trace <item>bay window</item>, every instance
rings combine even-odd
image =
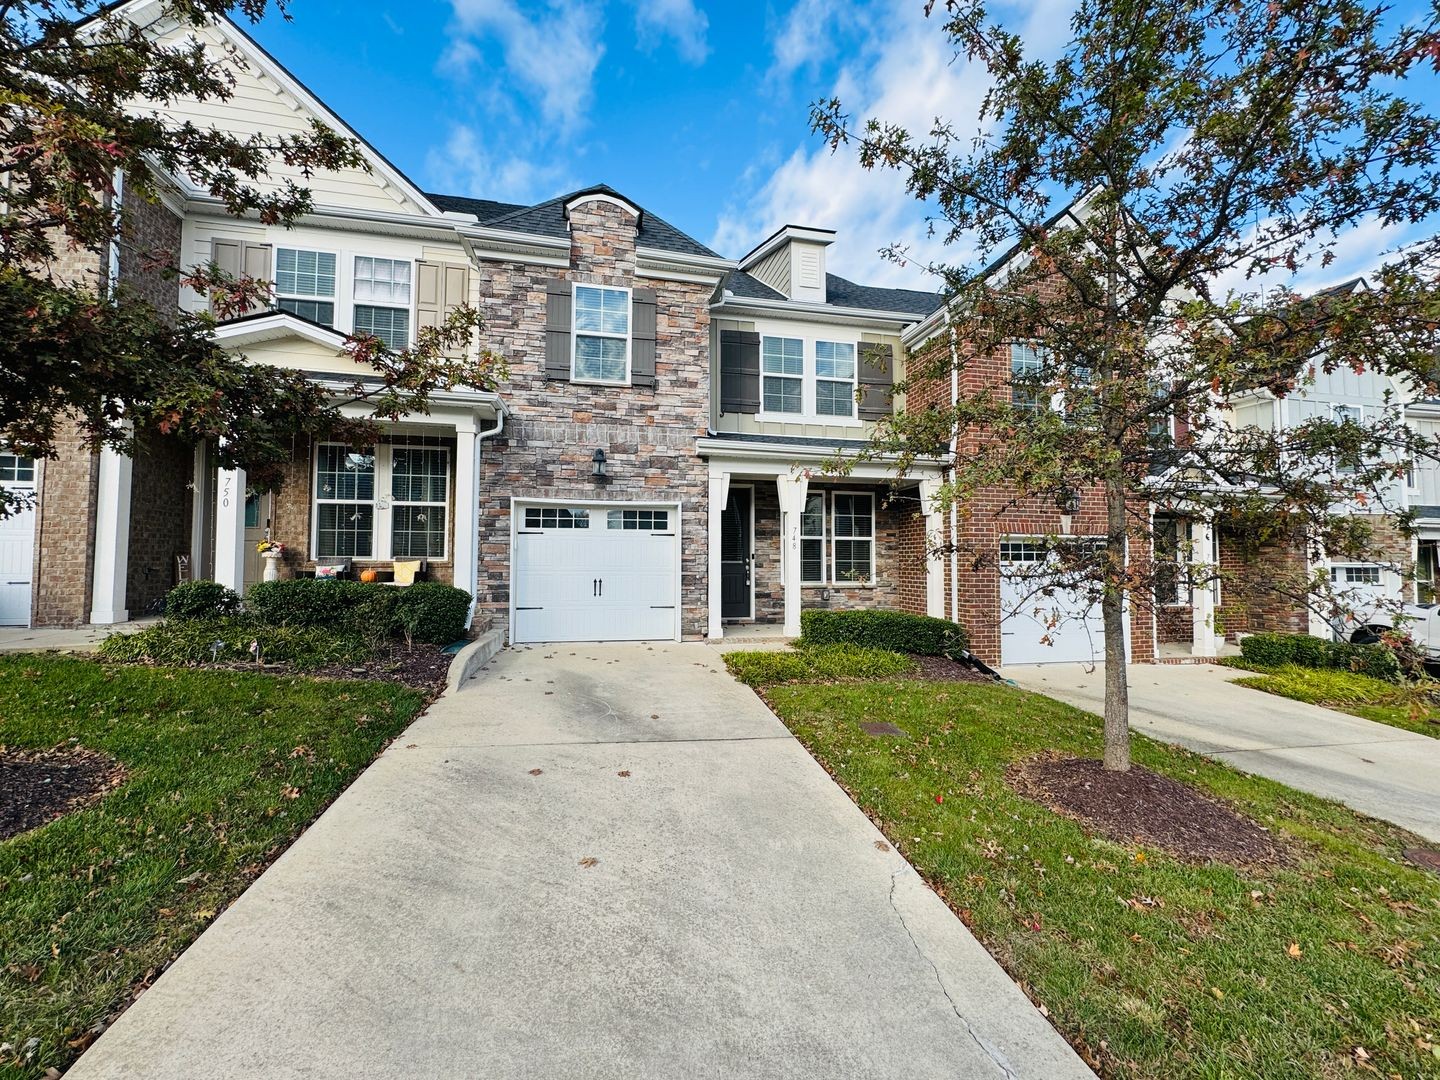
[[[274,284],[277,308],[331,328],[335,325],[337,262],[335,253],[300,250],[280,247],[275,252]]]
[[[628,289],[583,285],[574,286],[573,309],[573,335],[572,380],[624,384],[630,382],[630,324],[631,296]]]
[[[766,336],[762,338],[762,409],[768,413],[803,413],[804,354],[804,339]]]
[[[411,290],[411,266],[410,261],[358,256],[354,259],[354,333],[374,335],[392,349],[403,349],[409,346],[409,325]]]
[[[815,345],[816,365],[816,414],[823,416],[851,417],[854,413],[856,402],[856,348],[854,344],[823,341],[817,341]]]

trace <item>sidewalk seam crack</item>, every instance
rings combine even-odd
[[[1006,1080],[1019,1080],[1018,1074],[1013,1070],[1002,1053],[989,1045],[979,1034],[960,1009],[945,983],[937,966],[921,947],[895,902],[895,894],[899,877],[911,869],[908,864],[892,873],[888,897],[889,903],[918,956],[929,965],[942,992],[951,1009],[971,1039],[1002,1073]]]

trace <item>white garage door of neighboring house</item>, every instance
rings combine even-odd
[[[1001,663],[1005,665],[1103,661],[1104,647],[1103,618],[1098,601],[1092,603],[1087,595],[1075,589],[1057,587],[1050,596],[1039,591],[1044,581],[1040,571],[1047,558],[1043,543],[1018,540],[1000,543]]]
[[[1403,584],[1398,573],[1376,564],[1332,564],[1330,570],[1331,582],[1337,598],[1355,614],[1360,622],[1369,621],[1371,614],[1386,604],[1392,605],[1385,612],[1393,611],[1393,604],[1403,598]]]
[[[515,643],[569,641],[671,640],[679,639],[679,510],[675,506],[613,503],[593,504],[567,503],[515,503],[513,515],[511,640]]]
[[[30,501],[27,507],[0,519],[0,625],[28,626],[30,619],[34,550],[35,516],[33,497],[36,489],[36,466],[34,460],[0,452],[0,487],[15,492]]]

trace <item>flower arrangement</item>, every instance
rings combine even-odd
[[[268,539],[260,541],[256,546],[256,550],[260,553],[277,557],[283,556],[285,552],[285,546],[281,542]]]

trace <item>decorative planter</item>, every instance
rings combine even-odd
[[[283,553],[276,551],[269,551],[261,553],[264,560],[263,580],[269,582],[280,580],[280,564],[283,557]]]

